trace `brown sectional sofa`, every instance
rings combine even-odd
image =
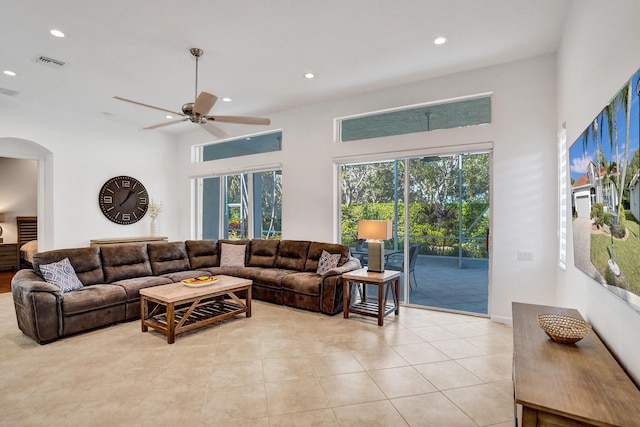
[[[19,270],[12,280],[12,290],[18,325],[23,332],[41,344],[82,331],[140,317],[140,288],[173,283],[187,278],[205,275],[230,275],[253,280],[252,295],[256,299],[332,315],[342,311],[342,273],[360,268],[359,260],[350,257],[349,248],[344,245],[307,241],[254,239],[250,240],[189,240],[184,242],[128,244],[57,250],[39,253],[34,256],[33,270]],[[39,266],[59,261],[67,257],[84,287],[64,293],[57,286],[44,281]],[[246,246],[244,266],[220,266],[220,249],[222,243]],[[323,251],[340,255],[338,266],[322,274],[317,274],[318,262]]]

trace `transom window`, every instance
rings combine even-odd
[[[491,123],[491,97],[486,95],[467,99],[418,105],[348,117],[337,119],[337,140],[343,142],[398,135],[467,126]]]

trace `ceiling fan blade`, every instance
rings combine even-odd
[[[189,118],[182,118],[184,119],[175,120],[167,122],[165,122],[143,128],[144,130],[154,129],[158,128],[175,124],[189,120]]]
[[[198,96],[194,104],[193,108],[193,112],[202,116],[208,114],[211,109],[216,102],[218,98],[214,95],[206,92],[201,92]]]
[[[154,106],[136,101],[124,98],[118,96],[114,96],[113,98],[119,100],[127,102],[146,107],[166,112],[176,115],[183,116],[185,115],[182,113],[177,112]]]
[[[246,124],[257,125],[267,125],[271,124],[270,119],[266,118],[251,117],[237,116],[207,116],[206,118],[209,120],[228,123]]]
[[[210,133],[219,138],[224,138],[228,136],[226,132],[225,132],[220,128],[211,122],[208,121],[203,123],[199,123],[201,127]]]

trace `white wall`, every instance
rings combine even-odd
[[[493,145],[492,232],[490,315],[495,319],[509,322],[511,317],[511,302],[515,300],[552,304],[555,300],[556,208],[556,150],[555,146],[556,100],[556,69],[555,54],[535,58],[325,102],[282,112],[271,115],[273,129],[283,129],[283,152],[249,156],[197,164],[190,164],[190,145],[208,139],[202,132],[192,133],[181,139],[181,167],[192,177],[266,164],[281,163],[283,172],[283,238],[334,241],[334,214],[336,210],[334,195],[334,161],[363,157],[388,158],[399,154],[446,153],[468,147]],[[344,143],[333,143],[333,119],[364,112],[489,92],[493,93],[492,110],[492,124],[488,125]],[[527,250],[533,252],[533,261],[517,261],[517,250]],[[184,217],[182,235],[190,232],[188,219]],[[182,203],[189,204],[189,195],[184,193]],[[247,132],[255,132],[258,127],[253,127]]]
[[[116,175],[128,175],[138,178],[146,187],[151,197],[168,202],[178,190],[174,180],[179,173],[173,168],[176,148],[172,139],[159,132],[143,132],[133,127],[98,116],[75,116],[44,109],[40,110],[11,101],[0,104],[0,157],[39,158],[41,152],[46,152],[47,179],[39,185],[39,195],[38,218],[47,225],[39,236],[41,249],[89,246],[89,239],[111,237],[131,237],[149,235],[150,219],[146,217],[136,224],[124,226],[109,222],[100,211],[98,204],[98,192],[104,182]],[[175,206],[159,217],[160,233],[174,239],[183,238],[176,233],[178,210]],[[21,149],[26,144],[28,149]]]
[[[582,0],[573,3],[569,18],[567,22],[562,46],[558,55],[558,124],[566,121],[568,146],[574,142],[631,75],[640,68],[640,3],[636,0],[618,0],[612,1]],[[602,339],[636,380],[640,383],[640,315],[618,298],[574,267],[573,260],[572,232],[569,227],[568,242],[568,267],[566,272],[558,270],[558,305],[577,308],[586,319],[591,322]]]
[[[16,216],[35,216],[37,213],[37,161],[33,160],[17,159],[0,157],[0,211],[6,215],[2,225],[3,231],[2,237],[5,243],[15,243],[17,240],[17,229]]]

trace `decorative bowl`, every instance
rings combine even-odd
[[[538,321],[540,326],[549,337],[555,341],[560,343],[567,344],[576,343],[585,337],[591,330],[591,325],[586,321],[568,316],[556,314],[543,314],[538,316]]]

